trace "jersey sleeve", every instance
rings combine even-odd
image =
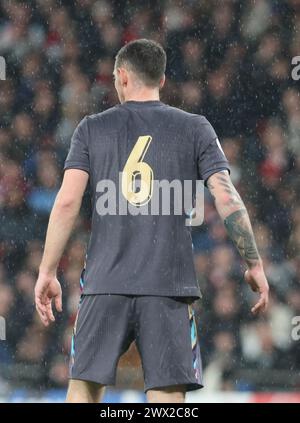
[[[78,125],[75,130],[72,137],[69,150],[64,166],[64,170],[69,169],[80,169],[90,173],[89,153],[88,148],[88,134],[87,117],[85,117]]]
[[[230,167],[227,159],[222,148],[216,133],[212,126],[206,118],[200,116],[195,126],[196,145],[197,151],[197,156],[198,174],[201,179],[204,180],[205,186],[207,180],[211,175],[215,173],[224,170],[228,170],[230,174]]]

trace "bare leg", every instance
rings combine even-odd
[[[185,401],[186,386],[184,385],[175,385],[177,386],[172,386],[161,388],[155,388],[147,391],[146,396],[147,394],[147,399],[149,403],[184,403]]]
[[[105,391],[105,386],[97,383],[79,380],[72,379],[69,381],[69,385],[66,400],[67,403],[98,403],[102,401]]]

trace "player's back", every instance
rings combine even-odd
[[[213,173],[228,167],[226,159],[219,146],[216,135],[208,121],[204,117],[187,113],[158,101],[128,101],[102,113],[85,118],[75,131],[65,168],[79,168],[89,172],[92,195],[93,218],[84,279],[84,292],[88,294],[105,293],[147,295],[188,296],[199,296],[199,291],[194,270],[190,229],[185,224],[186,218],[183,204],[185,181],[205,180]]]

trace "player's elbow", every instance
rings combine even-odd
[[[233,200],[232,196],[229,193],[223,192],[219,194],[215,196],[215,200],[216,204],[220,205],[221,206],[227,207],[233,204]]]
[[[220,195],[215,197],[215,201],[216,207],[219,212],[223,217],[223,215],[227,215],[230,213],[245,207],[240,197],[231,195],[225,192]]]
[[[57,196],[55,203],[55,208],[59,211],[63,213],[71,213],[75,212],[79,209],[80,205],[80,203],[79,199],[72,196],[59,193]]]

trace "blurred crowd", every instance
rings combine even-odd
[[[35,312],[33,294],[49,215],[62,178],[62,167],[74,129],[83,116],[102,111],[118,103],[112,77],[115,54],[124,43],[137,38],[150,38],[158,41],[166,48],[168,56],[167,81],[161,100],[191,112],[205,115],[214,127],[230,162],[232,179],[248,207],[271,289],[271,304],[265,317],[253,317],[250,312],[255,296],[243,280],[244,266],[235,251],[214,208],[210,194],[206,192],[205,224],[194,230],[195,264],[203,297],[196,305],[198,328],[202,349],[207,389],[239,390],[250,389],[280,389],[300,388],[300,343],[291,338],[293,316],[300,316],[300,109],[299,82],[292,80],[291,58],[300,54],[300,2],[296,0],[217,1],[175,0],[128,1],[124,0],[76,0],[72,1],[40,0],[19,1],[3,0],[0,4],[0,53],[7,61],[7,81],[0,81],[0,314],[7,319],[7,341],[0,341],[0,393],[6,386],[65,387],[67,382],[70,339],[79,297],[79,279],[90,229],[89,194],[85,196],[82,211],[60,265],[60,279],[63,285],[64,309],[55,326],[43,328]],[[123,383],[133,387],[140,372],[134,366],[139,364],[133,346],[127,360],[123,360]]]

